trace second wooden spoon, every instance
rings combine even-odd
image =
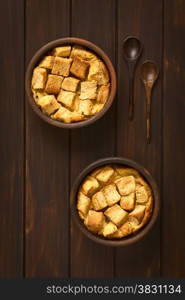
[[[153,86],[157,79],[159,74],[159,70],[158,66],[155,62],[151,61],[146,61],[142,64],[141,69],[141,79],[144,85],[146,94],[146,117],[147,135],[147,143],[150,143],[151,137],[151,94]]]

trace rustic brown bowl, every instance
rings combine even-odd
[[[153,226],[156,221],[159,214],[159,209],[160,205],[159,194],[158,188],[155,181],[148,171],[143,167],[134,161],[132,160],[119,157],[112,157],[108,158],[101,159],[91,164],[82,171],[77,178],[72,188],[70,197],[71,211],[72,216],[75,222],[81,231],[89,238],[95,242],[102,244],[106,246],[125,246],[130,245],[140,240],[146,236]],[[133,235],[123,238],[119,240],[108,240],[92,233],[86,228],[79,216],[76,205],[77,203],[77,196],[78,190],[81,184],[88,174],[90,173],[98,167],[109,164],[117,164],[136,169],[144,178],[148,183],[152,189],[153,192],[154,202],[153,212],[149,221],[146,225]]]
[[[32,108],[37,115],[42,119],[48,123],[55,126],[65,128],[77,128],[86,126],[93,123],[97,120],[101,118],[111,106],[115,96],[116,92],[116,74],[112,63],[109,58],[102,49],[101,49],[93,43],[89,41],[83,39],[71,37],[66,37],[68,38],[63,38],[52,41],[42,47],[36,53],[31,60],[27,68],[25,80],[25,84],[29,102]],[[70,124],[54,120],[53,120],[42,112],[36,104],[32,94],[31,86],[31,82],[33,70],[41,59],[43,55],[53,48],[62,45],[66,44],[74,44],[83,46],[92,51],[104,62],[109,72],[110,80],[111,87],[109,97],[105,105],[101,111],[94,116],[84,121],[74,123],[70,123]]]

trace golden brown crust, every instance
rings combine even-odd
[[[46,92],[50,94],[50,93],[54,94],[58,94],[60,92],[61,86],[63,79],[63,77],[61,76],[50,74],[49,73],[48,78],[46,83],[45,92]]]
[[[72,59],[69,58],[55,57],[52,70],[52,74],[66,76],[64,77],[69,76],[70,66],[71,68]]]
[[[72,65],[70,69],[71,74],[72,74],[77,77],[81,79],[85,79],[87,74],[87,72],[89,68],[89,63],[84,60],[80,59],[79,57],[75,57],[73,61]]]

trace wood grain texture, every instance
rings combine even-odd
[[[24,162],[24,72],[24,27],[20,20],[24,23],[24,1],[19,1],[19,8],[14,0],[10,1],[1,1],[0,6],[0,15],[1,21],[0,34],[1,50],[0,63],[1,69],[0,92],[0,109],[1,113],[0,126],[0,140],[1,142],[0,149],[0,214],[0,277],[21,277],[23,272],[23,204],[24,182],[23,170]]]
[[[161,74],[153,91],[152,98],[152,137],[151,144],[147,146],[146,139],[146,130],[145,97],[144,88],[140,79],[140,69],[141,63],[148,59],[153,60],[158,64],[161,71],[162,45],[162,1],[142,0],[140,1],[134,0],[128,1],[118,1],[118,86],[119,84],[118,95],[117,122],[117,155],[133,159],[144,166],[154,177],[160,187],[161,173],[161,133],[162,129],[161,125],[162,113],[161,84]],[[115,272],[116,276],[121,277],[146,277],[159,276],[160,272],[160,229],[158,224],[153,230],[150,235],[140,242],[128,248],[117,250]],[[132,35],[139,37],[144,45],[144,50],[137,67],[135,79],[135,114],[134,119],[131,123],[128,119],[128,104],[129,94],[127,70],[123,57],[122,50],[123,40],[128,35]]]
[[[76,0],[72,2],[72,14],[71,35],[88,39],[102,48],[109,55],[114,63],[115,27],[115,1],[107,0],[97,1],[85,0]],[[88,127],[73,131],[71,134],[71,183],[72,183],[81,170],[90,163],[100,158],[114,155],[115,139],[115,129],[114,108],[111,108],[109,112],[102,119]],[[85,237],[73,223],[71,225],[71,277],[113,277],[113,249],[104,247],[92,242]]]
[[[68,216],[69,212],[68,189],[68,175],[69,152],[68,143],[68,131],[50,126],[38,118],[27,104],[26,115],[26,246],[26,277],[64,277],[68,276],[68,261],[69,221]],[[36,50],[48,41],[61,37],[69,36],[69,1],[61,1],[57,0],[41,1],[33,0],[35,1],[27,1],[26,12],[26,61],[28,62]]]
[[[161,257],[162,265],[162,276],[167,277],[185,277],[185,238],[184,213],[185,209],[184,192],[184,185],[185,171],[184,164],[185,142],[184,136],[185,128],[185,101],[184,97],[185,75],[185,59],[184,55],[185,45],[185,1],[178,0],[176,1],[165,1],[164,14],[164,22],[165,26],[164,31],[164,84],[163,89],[164,93],[163,130],[163,159],[164,163],[163,180],[163,197],[164,201],[163,205],[162,224],[162,253]]]

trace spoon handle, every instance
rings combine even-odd
[[[146,123],[147,139],[147,143],[150,144],[151,138],[151,93],[152,87],[148,85],[145,85],[146,97]]]
[[[129,119],[132,120],[133,120],[134,112],[134,79],[133,72],[130,76],[129,81]]]

